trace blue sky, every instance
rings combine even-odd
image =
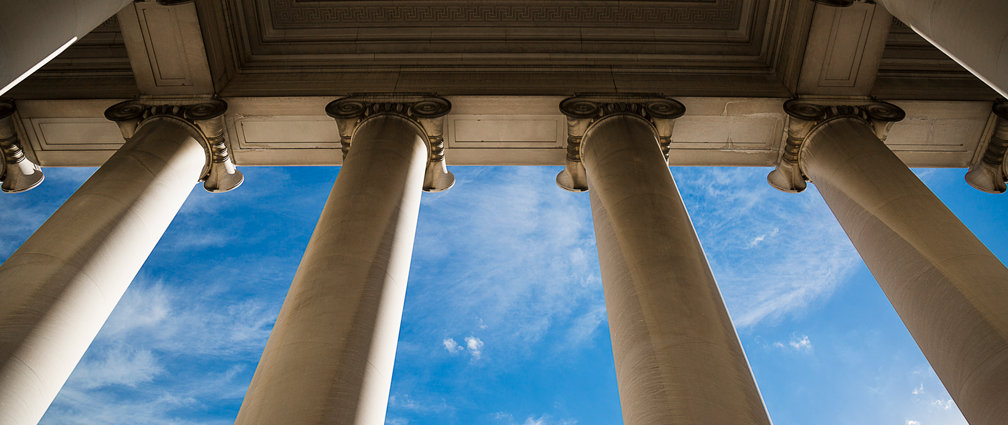
[[[559,190],[553,181],[559,167],[451,167],[459,182],[448,192],[423,195],[386,424],[588,425],[622,423],[588,197]],[[45,424],[231,424],[338,169],[317,167],[245,168],[246,184],[227,194],[208,194],[198,185],[41,422]],[[800,195],[780,193],[766,185],[763,168],[672,168],[720,286],[775,424],[859,424],[930,425],[966,423],[813,186]],[[917,174],[1001,260],[1008,258],[1008,197],[981,193],[964,184],[964,170],[927,169]],[[46,183],[28,193],[0,195],[6,223],[0,229],[0,258],[7,258],[94,170],[46,168]]]

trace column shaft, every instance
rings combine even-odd
[[[80,39],[133,1],[131,0],[0,0],[0,50],[0,91],[0,95],[10,89],[16,81],[30,71],[34,71],[61,49],[69,46],[72,40]]]
[[[170,118],[152,118],[42,225],[0,268],[0,423],[24,425],[37,423],[59,391],[197,182],[205,162],[204,149],[197,140],[199,133],[189,124]]]
[[[398,115],[379,115],[359,124],[351,147],[314,231],[244,400],[235,424],[333,424],[380,425],[384,423],[427,157],[427,149],[420,128]]]
[[[973,425],[1004,424],[1008,413],[1008,270],[876,136],[867,123],[855,118],[840,118],[821,124],[806,139],[800,158],[803,169],[822,195],[935,371],[966,418]]]
[[[762,399],[706,258],[652,128],[640,118],[623,115],[605,118],[590,128],[583,138],[583,159],[587,174],[624,423],[628,425],[687,424],[770,424]]]
[[[1008,98],[1008,24],[1008,0],[877,0],[893,15],[916,31],[1002,95]]]

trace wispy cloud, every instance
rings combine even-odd
[[[408,394],[403,393],[401,394],[394,394],[389,397],[389,406],[391,407],[414,411],[415,412],[422,412],[439,413],[451,409],[443,398],[435,400],[432,399],[418,400]]]
[[[313,177],[297,185],[299,196],[285,197],[288,202],[269,202],[290,190],[285,180],[291,173],[324,172],[329,169],[305,170],[245,169],[246,187],[220,195],[206,193],[198,185],[126,293],[40,423],[46,424],[232,424],[310,233],[313,228],[331,182]],[[280,216],[284,226],[275,225]],[[226,250],[207,249],[224,246]]]
[[[18,246],[22,243],[80,187],[95,170],[94,168],[47,168],[43,171],[47,179],[38,187],[26,192],[15,194],[3,194],[0,206],[3,210],[3,224],[0,228],[0,260],[4,260],[11,255]]]
[[[794,349],[800,351],[812,351],[812,345],[810,341],[808,336],[803,336],[800,338],[793,338],[788,344]]]
[[[965,420],[959,411],[957,406],[934,372],[931,367],[923,367],[914,371],[912,377],[920,380],[909,392],[916,408],[915,419],[920,420],[922,425],[941,424],[965,424]]]
[[[809,304],[827,298],[860,262],[856,251],[813,185],[802,194],[784,194],[773,189],[764,181],[768,169],[754,168],[675,168],[673,171],[713,270],[737,326],[744,328],[753,326],[765,320],[776,320],[787,314],[802,314]]]
[[[141,275],[123,298],[43,419],[42,424],[123,424],[228,423],[210,418],[189,421],[178,418],[175,412],[203,408],[198,406],[240,403],[247,385],[246,377],[265,343],[278,306],[266,307],[252,301],[239,301],[231,303],[213,303],[197,290],[182,297],[168,289],[167,285],[159,281],[151,282]],[[161,380],[165,376],[185,378]]]
[[[534,415],[527,416],[523,422],[517,422],[512,414],[505,412],[495,412],[494,418],[509,425],[576,425],[579,421],[575,419],[554,419],[552,415],[546,414],[540,415],[537,417]]]
[[[77,379],[82,381],[81,386],[88,389],[103,387],[109,385],[123,385],[135,388],[138,383],[151,381],[154,377],[162,373],[163,369],[150,350],[119,346],[106,348],[96,359],[90,361],[77,373]]]
[[[530,167],[496,167],[456,173],[459,178],[456,189],[423,197],[408,300],[405,315],[420,318],[420,325],[434,329],[448,329],[450,334],[480,333],[501,342],[500,347],[515,347],[522,353],[550,332],[567,332],[574,321],[583,322],[576,338],[550,339],[556,347],[589,340],[594,323],[604,309],[598,272],[592,257],[596,256],[591,218],[586,196],[564,192],[553,183],[557,169]],[[417,336],[441,342],[442,335]],[[483,356],[484,349],[471,350]]]

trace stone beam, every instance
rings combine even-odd
[[[202,95],[215,93],[206,51],[195,4],[191,3],[169,6],[164,6],[151,2],[137,2],[126,7],[117,14],[125,44],[140,93],[146,95]]]
[[[564,98],[551,96],[445,96],[453,105],[452,113],[445,117],[445,143],[451,165],[564,165],[566,155],[566,119],[556,111],[556,104]],[[229,106],[225,117],[228,146],[237,166],[334,165],[343,164],[338,126],[322,110],[335,96],[312,97],[224,97]],[[779,156],[787,116],[781,110],[784,98],[676,97],[688,107],[686,115],[677,119],[670,148],[677,152],[670,159],[673,166],[774,166]],[[103,117],[104,110],[123,99],[101,100],[18,100],[18,117],[25,133],[21,142],[42,166],[100,166],[123,142],[118,128]],[[885,143],[910,167],[968,167],[974,162],[976,148],[990,136],[991,101],[890,101],[908,112],[906,119],[894,125]]]
[[[857,3],[849,7],[839,8],[816,4],[806,45],[802,67],[795,85],[791,88],[796,95],[867,96],[873,88],[892,19],[891,15],[883,8],[873,4]]]

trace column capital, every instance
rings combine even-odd
[[[444,139],[444,117],[451,112],[452,105],[448,100],[433,93],[354,93],[329,103],[325,108],[326,114],[335,119],[339,130],[342,148],[342,154],[345,159],[351,147],[354,134],[361,124],[370,119],[384,115],[395,115],[406,119],[417,127],[428,148],[428,160],[424,179],[423,190],[427,192],[440,192],[451,188],[455,182],[453,174],[446,169]]]
[[[0,183],[0,191],[11,193],[23,192],[38,186],[44,180],[44,176],[39,166],[26,157],[22,149],[15,123],[16,106],[12,100],[0,98]]]
[[[204,96],[170,96],[166,97],[140,96],[132,100],[121,102],[108,108],[105,112],[105,117],[118,125],[126,142],[132,137],[138,129],[157,118],[178,119],[191,125],[206,153],[206,162],[200,180],[208,192],[219,193],[230,191],[241,185],[243,181],[243,174],[236,169],[233,159],[229,155],[224,129],[224,114],[228,107],[227,103],[215,95]]]
[[[992,106],[994,125],[982,157],[971,166],[965,176],[967,183],[979,190],[990,193],[1004,193],[1006,189],[1006,181],[1008,181],[1008,169],[1006,169],[1006,152],[1008,152],[1008,101],[999,98]]]
[[[637,117],[648,123],[653,128],[661,150],[667,163],[675,119],[685,115],[686,108],[682,103],[658,93],[579,93],[562,101],[559,106],[560,111],[567,117],[567,153],[565,170],[558,174],[556,182],[562,189],[573,192],[584,192],[588,190],[587,175],[581,159],[582,139],[593,125],[606,118],[619,115],[628,115]]]
[[[784,102],[783,108],[788,117],[788,121],[785,132],[786,139],[779,159],[775,168],[767,177],[768,183],[775,188],[784,192],[797,193],[806,189],[808,179],[801,166],[801,151],[807,140],[819,129],[829,122],[842,119],[859,121],[869,126],[880,140],[884,141],[892,124],[905,118],[905,112],[897,106],[890,103],[868,98],[862,99],[796,98]]]

